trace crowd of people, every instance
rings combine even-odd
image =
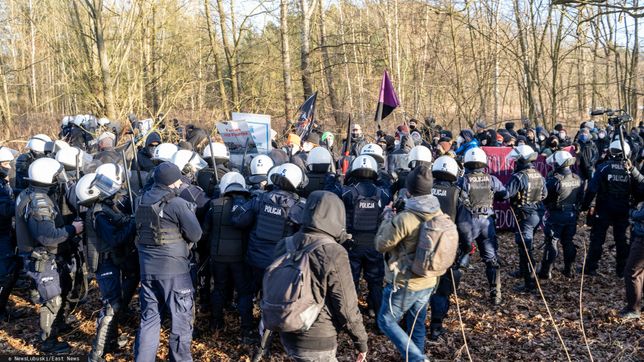
[[[4,147],[0,149],[0,312],[3,321],[20,318],[20,311],[10,307],[9,297],[20,278],[27,280],[30,302],[39,306],[41,352],[68,353],[71,347],[58,336],[73,328],[67,316],[74,305],[85,300],[95,278],[102,305],[88,361],[103,361],[106,354],[125,347],[118,325],[136,309],[130,304],[138,289],[140,323],[133,352],[135,361],[155,361],[163,318],[170,318],[169,360],[190,362],[195,308],[209,315],[209,331],[224,330],[227,310],[234,305],[239,316],[239,343],[258,346],[260,355],[272,338],[278,336],[287,354],[297,361],[335,361],[338,332],[347,332],[356,348],[358,362],[367,360],[368,330],[386,335],[406,361],[426,361],[425,339],[438,340],[447,330],[442,326],[450,308],[450,297],[461,281],[476,250],[484,264],[490,307],[503,305],[494,202],[508,201],[515,220],[515,240],[520,263],[511,274],[522,281],[512,292],[535,293],[538,281],[557,277],[574,278],[581,270],[588,276],[597,275],[608,228],[612,227],[616,248],[615,276],[624,280],[627,305],[619,312],[622,319],[640,319],[644,271],[644,179],[640,172],[643,150],[644,124],[622,134],[614,122],[601,129],[595,120],[582,123],[573,138],[560,123],[550,132],[525,122],[520,130],[511,121],[495,131],[482,121],[455,134],[429,121],[411,120],[397,127],[393,136],[380,129],[370,143],[358,123],[351,126],[348,138],[335,145],[336,134],[315,127],[302,137],[292,134],[280,141],[273,131],[272,150],[267,154],[244,153],[237,163],[226,146],[198,127],[158,119],[145,123],[130,115],[126,132],[110,120],[83,115],[64,118],[58,140],[40,133],[30,138],[23,153]],[[505,184],[489,172],[486,147],[510,147],[507,160],[514,166],[510,180]],[[583,212],[592,230],[585,266],[580,263],[573,237]],[[535,233],[542,224],[545,248],[541,261],[534,257]],[[540,154],[552,169],[545,177],[533,165]],[[554,268],[561,244],[563,268]],[[365,326],[362,315],[369,315],[377,323]],[[359,295],[366,295],[364,307],[359,307]]]

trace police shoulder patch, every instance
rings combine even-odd
[[[38,194],[34,194],[29,205],[29,213],[25,216],[33,217],[39,220],[50,220],[54,218],[56,212],[54,206],[52,202],[46,195]]]

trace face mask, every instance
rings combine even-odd
[[[400,146],[400,140],[395,140],[394,142],[394,146],[396,147]]]
[[[543,141],[547,138],[543,135],[540,135],[539,138],[540,141]]]
[[[604,139],[606,135],[606,133],[602,132],[601,131],[598,135],[599,139]]]
[[[10,172],[11,168],[9,167],[0,167],[0,178],[8,178],[8,176]]]
[[[561,139],[565,139],[566,137],[566,133],[564,132],[560,132],[559,134],[559,138]]]
[[[581,134],[579,137],[579,140],[582,142],[587,142],[589,138],[589,136],[585,134]]]
[[[414,130],[416,127],[415,125],[409,125],[410,130]]]
[[[457,146],[460,147],[463,143],[465,140],[462,136],[458,136],[457,139]]]
[[[360,138],[361,134],[360,132],[352,132],[352,138]]]

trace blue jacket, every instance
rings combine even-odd
[[[507,198],[511,199],[515,197],[520,193],[528,191],[528,185],[529,181],[524,175],[521,171],[528,169],[534,168],[532,163],[528,163],[524,165],[517,165],[515,171],[510,180],[506,185],[507,194]],[[539,202],[531,204],[527,204],[519,207],[521,210],[528,211],[534,211],[542,209],[543,204],[540,202],[547,197],[548,193],[545,180],[544,180],[541,192],[541,201]]]

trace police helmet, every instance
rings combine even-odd
[[[0,162],[9,162],[13,160],[14,160],[14,156],[10,148],[6,147],[0,147]]]
[[[85,121],[86,116],[84,115],[77,115],[73,117],[72,123],[75,125],[79,127],[81,127]]]
[[[267,184],[269,185],[273,185],[273,182],[271,178],[278,170],[280,165],[276,165],[272,167],[271,167],[268,172],[266,176],[267,178]]]
[[[431,163],[433,159],[431,151],[426,147],[421,145],[417,145],[411,149],[407,157],[408,161],[408,167],[411,168],[415,167],[419,161],[420,162]]]
[[[613,155],[621,155],[622,153],[622,146],[620,141],[619,140],[615,140],[610,143],[609,150],[612,156]],[[631,151],[630,145],[626,142],[623,143],[625,154],[626,157],[630,157]]]
[[[476,147],[468,150],[466,152],[463,159],[464,165],[465,167],[473,169],[478,168],[482,168],[487,167],[487,156],[485,152],[480,148]]]
[[[74,169],[77,165],[79,168],[83,168],[84,159],[82,150],[76,147],[70,147],[59,150],[56,154],[55,159],[60,163],[68,170]]]
[[[372,157],[368,155],[360,155],[354,159],[351,165],[350,172],[351,176],[362,177],[360,178],[376,179],[378,176],[378,166],[376,160]]]
[[[175,164],[179,168],[183,174],[194,173],[206,167],[207,164],[196,152],[188,150],[179,150],[172,155],[171,162]]]
[[[333,162],[333,158],[330,152],[326,148],[322,147],[315,147],[310,151],[306,161],[309,169],[313,171],[313,168],[319,167],[324,168],[324,171],[328,170],[328,168]]]
[[[122,184],[124,175],[123,169],[120,165],[113,163],[105,163],[96,168],[95,172],[97,175],[104,175],[115,182]]]
[[[432,167],[432,175],[436,178],[446,180],[452,182],[457,180],[459,169],[457,162],[452,157],[448,156],[442,156],[437,158]]]
[[[178,150],[178,146],[170,143],[161,143],[156,147],[154,151],[151,159],[154,160],[164,162],[172,162],[172,157]]]
[[[48,136],[44,134],[37,134],[33,136],[32,136],[27,143],[26,148],[34,152],[44,153],[46,150],[46,145],[48,142],[52,142],[52,139]]]
[[[538,153],[533,150],[529,145],[523,145],[515,146],[512,151],[506,156],[506,161],[511,159],[515,161],[524,162],[531,162],[537,160]]]
[[[75,186],[75,191],[78,203],[82,205],[86,205],[97,199],[100,195],[100,190],[94,185],[95,173],[90,173],[85,175],[79,179]]]
[[[99,174],[97,173],[92,184],[94,186],[100,191],[100,198],[106,198],[110,197],[114,194],[121,189],[122,183],[120,179],[112,178],[112,175],[104,174]]]
[[[551,155],[546,159],[546,163],[556,168],[567,167],[571,166],[576,162],[576,158],[571,155],[569,151],[561,150],[556,152]]]
[[[67,127],[69,124],[72,118],[71,116],[64,116],[61,121],[61,127]]]
[[[306,177],[304,172],[301,168],[296,165],[292,163],[286,163],[281,165],[270,177],[273,184],[278,186],[282,189],[290,191],[294,191],[306,184]]]
[[[54,159],[50,158],[39,158],[30,164],[28,171],[28,180],[34,183],[42,185],[52,185],[57,183],[57,177],[64,169],[63,165]]]
[[[227,160],[230,159],[230,153],[228,149],[224,143],[217,142],[213,142],[209,145],[206,145],[203,151],[203,158],[212,158],[211,151],[212,147],[212,153],[215,159],[223,159]]]
[[[98,119],[97,124],[100,126],[106,126],[112,122],[107,118],[103,117]]]
[[[384,152],[381,146],[378,145],[374,143],[370,143],[366,145],[361,149],[360,155],[368,155],[374,158],[377,162],[381,163],[384,162]]]
[[[220,196],[230,192],[242,192],[246,193],[249,191],[245,188],[246,186],[245,181],[243,175],[238,172],[232,171],[222,176],[218,186],[220,190]]]
[[[266,155],[258,155],[251,160],[250,165],[250,170],[251,176],[266,176],[271,168],[273,167],[274,163],[270,157]]]

